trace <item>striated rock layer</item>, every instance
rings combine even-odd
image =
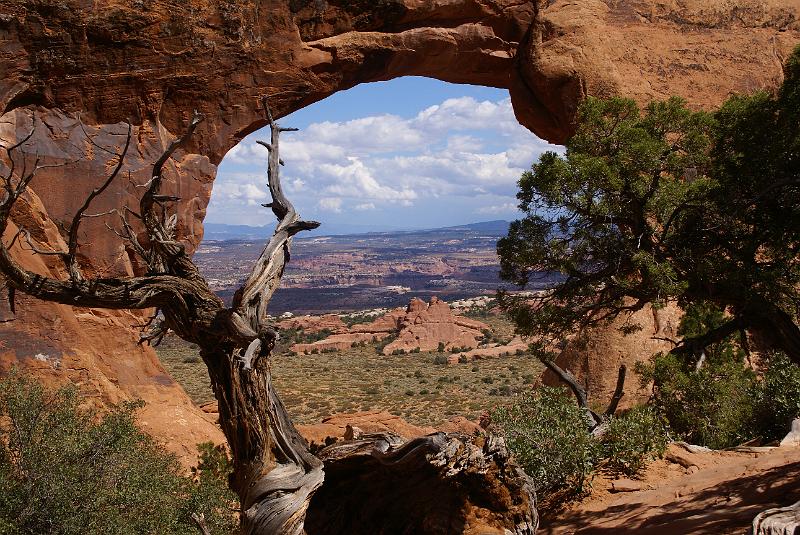
[[[799,0],[671,0],[660,2],[644,0],[532,0],[399,0],[367,2],[301,0],[169,1],[165,0],[25,2],[0,0],[0,142],[7,144],[24,137],[37,123],[29,155],[38,154],[43,165],[32,185],[41,202],[38,220],[16,213],[14,221],[30,230],[38,246],[54,249],[59,246],[59,229],[108,171],[109,150],[120,145],[124,120],[133,123],[134,141],[121,176],[94,204],[97,213],[135,204],[149,165],[197,109],[207,117],[189,146],[179,151],[167,170],[168,193],[177,194],[178,232],[191,249],[202,238],[202,222],[218,162],[242,137],[265,124],[259,101],[267,94],[280,117],[355,84],[409,75],[429,76],[447,81],[508,88],[517,117],[524,125],[551,141],[562,141],[571,132],[576,105],[587,95],[628,94],[641,102],[678,93],[700,108],[717,105],[730,93],[774,88],[782,81],[781,62],[800,39]],[[220,438],[163,371],[151,349],[135,346],[134,326],[144,319],[139,315],[91,311],[21,300],[17,321],[3,324],[0,356],[5,367],[18,363],[82,385],[88,394],[105,401],[138,396],[155,405],[173,405],[194,432],[172,436],[178,425],[161,436],[190,445],[201,438]],[[131,274],[142,270],[130,253],[105,227],[116,223],[112,214],[87,221],[79,253],[85,272],[95,274]],[[26,265],[39,262],[29,251],[15,250],[16,257]],[[50,363],[60,360],[58,371]]]

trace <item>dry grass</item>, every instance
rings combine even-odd
[[[517,355],[450,365],[433,364],[437,353],[421,353],[393,356],[378,355],[372,346],[337,353],[297,356],[279,354],[273,357],[273,378],[288,410],[297,423],[315,423],[335,413],[375,410],[386,410],[418,425],[437,425],[456,415],[477,420],[481,412],[508,401],[509,395],[529,387],[541,373],[542,365],[531,355]],[[181,384],[196,403],[202,403],[213,399],[205,366],[197,356],[196,349],[173,337],[157,349],[162,362],[173,377]],[[497,338],[510,338],[511,328],[504,319],[481,319],[491,324]]]

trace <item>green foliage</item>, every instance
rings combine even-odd
[[[714,448],[732,447],[755,438],[770,441],[781,438],[788,431],[791,420],[800,416],[800,369],[781,353],[772,354],[764,363],[761,377],[746,364],[742,353],[729,337],[707,348],[703,362],[673,354],[658,354],[646,365],[638,367],[644,383],[653,381],[653,403],[668,421],[673,432],[690,442]],[[703,330],[721,320],[721,311],[706,304],[698,304],[688,308],[679,330],[689,335],[694,331]]]
[[[564,279],[532,308],[529,299],[500,295],[521,333],[561,338],[580,327],[601,322],[653,302],[657,306],[671,299],[683,304],[708,302],[729,313],[715,327],[692,328],[701,345],[713,344],[740,328],[763,330],[773,346],[785,350],[796,362],[800,357],[800,331],[795,322],[800,293],[800,87],[800,48],[787,60],[785,82],[776,97],[765,93],[731,98],[717,113],[692,112],[679,98],[653,103],[641,111],[633,101],[619,98],[603,100],[589,98],[579,107],[577,133],[567,142],[565,155],[548,152],[520,178],[518,198],[525,217],[511,224],[508,235],[498,243],[502,278],[523,286],[542,273],[560,273]]]
[[[134,411],[141,405],[127,404],[102,417],[81,408],[76,389],[70,386],[54,392],[46,391],[39,382],[16,373],[0,382],[0,529],[0,533],[17,535],[166,534],[195,535],[197,529],[189,518],[191,513],[205,513],[209,526],[221,533],[233,529],[235,522],[229,506],[234,503],[233,496],[221,487],[210,470],[202,468],[197,482],[181,475],[181,469],[175,457],[162,451],[152,439],[137,428],[134,421]]]
[[[774,353],[768,357],[767,368],[754,395],[754,402],[756,406],[753,430],[755,434],[762,437],[767,441],[783,438],[788,431],[793,419],[800,417],[800,367],[794,364],[782,353]]]
[[[644,467],[647,461],[653,458],[662,456],[669,442],[669,435],[667,425],[654,409],[649,406],[637,406],[623,414],[612,418],[600,440],[601,442],[602,456],[605,460],[604,467],[613,473],[619,473],[629,476],[637,476]]]
[[[517,461],[534,480],[540,499],[557,491],[564,491],[570,494],[580,494],[597,458],[597,445],[587,431],[583,413],[565,391],[559,388],[542,387],[536,391],[527,391],[516,397],[511,405],[495,409],[491,414],[492,421],[502,430],[508,445]]]

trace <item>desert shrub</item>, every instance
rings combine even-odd
[[[444,355],[439,354],[441,355],[436,355],[433,360],[433,364],[438,365],[444,365],[448,364],[448,358]]]
[[[756,385],[756,375],[739,359],[711,358],[699,369],[689,366],[674,354],[659,354],[654,357],[649,366],[639,367],[643,378],[652,380],[654,384],[653,401],[655,406],[665,417],[674,433],[689,442],[719,449],[734,446],[752,438],[749,427],[754,415],[754,401],[751,396]]]
[[[767,360],[766,367],[762,380],[757,385],[753,396],[756,406],[752,428],[752,432],[767,441],[783,438],[788,431],[792,420],[800,416],[800,367],[792,363],[784,353],[779,352],[770,355]]]
[[[788,431],[791,420],[800,415],[800,369],[781,353],[774,353],[764,360],[758,374],[747,365],[742,351],[732,336],[706,347],[703,360],[671,354],[657,354],[648,365],[638,367],[644,381],[653,381],[653,405],[665,416],[675,434],[690,442],[718,449],[735,446],[751,439],[760,438],[767,442],[780,438]],[[684,336],[697,336],[724,323],[726,319],[722,309],[704,302],[689,305],[677,332]]]
[[[570,494],[579,494],[583,491],[585,482],[596,461],[598,446],[587,431],[584,416],[573,400],[563,389],[544,387],[534,392],[525,392],[518,396],[511,405],[498,408],[491,412],[492,421],[499,427],[517,461],[534,480],[540,498],[544,498],[557,491],[565,491]]]
[[[604,467],[614,473],[619,473],[631,476],[637,475],[644,467],[647,461],[655,457],[660,457],[664,452],[669,442],[669,435],[666,423],[662,417],[650,406],[637,406],[623,414],[612,418],[600,440]]]
[[[690,442],[718,449],[737,445],[751,438],[751,428],[755,407],[753,396],[757,383],[756,373],[745,364],[744,355],[730,337],[705,348],[704,357],[684,356],[671,353],[654,355],[649,365],[638,367],[644,381],[653,381],[653,404],[668,421],[670,427],[676,435]],[[678,329],[678,334],[687,337],[694,337],[722,325],[726,320],[723,311],[718,307],[707,302],[697,302],[687,307]]]
[[[378,355],[383,355],[383,349],[397,338],[397,334],[391,334],[375,344],[375,348]]]
[[[208,457],[196,480],[183,476],[176,457],[161,450],[155,441],[136,427],[133,416],[138,404],[125,404],[102,417],[80,407],[80,399],[74,386],[48,392],[35,380],[15,372],[0,382],[0,532],[5,535],[85,535],[196,534],[197,530],[190,518],[191,512],[204,513],[212,530],[221,533],[236,528],[230,507],[234,500],[210,466]],[[225,471],[217,465],[218,472]]]
[[[466,355],[460,355],[458,359],[458,362],[464,364],[468,363],[468,359]]]
[[[436,351],[440,353],[444,352],[445,350],[445,343],[440,341],[438,344],[437,349]]]

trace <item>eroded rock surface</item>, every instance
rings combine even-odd
[[[535,0],[395,0],[377,3],[309,0],[166,1],[76,0],[29,2],[0,0],[0,137],[5,144],[24,137],[35,113],[38,126],[28,156],[40,155],[42,168],[31,186],[42,201],[41,222],[15,214],[15,223],[29,227],[39,245],[56,249],[60,230],[88,192],[106,176],[111,148],[119,145],[124,120],[133,123],[134,141],[121,177],[95,202],[96,212],[135,205],[147,168],[171,139],[181,132],[195,108],[206,116],[192,141],[167,170],[167,193],[177,193],[178,233],[190,249],[202,238],[202,222],[218,162],[242,137],[265,124],[260,102],[266,95],[280,117],[355,84],[407,75],[424,75],[447,81],[508,88],[517,117],[524,125],[551,141],[560,142],[570,133],[577,103],[587,95],[628,94],[641,102],[678,93],[700,108],[716,105],[730,93],[775,88],[782,80],[781,63],[799,39],[799,0],[675,0],[658,3],[646,0]],[[40,367],[55,355],[69,364],[49,373],[79,383],[100,399],[141,397],[155,405],[172,403],[190,417],[178,417],[206,438],[215,436],[214,426],[202,424],[202,415],[169,379],[150,350],[135,345],[135,330],[145,315],[88,311],[21,300],[17,322],[3,325],[4,362]],[[113,214],[86,222],[80,254],[85,273],[128,274],[142,271],[130,253],[105,227],[117,224]],[[21,263],[42,262],[25,251],[14,250]],[[200,437],[187,435],[174,440],[196,441]]]
[[[489,326],[481,322],[453,314],[448,304],[434,296],[429,303],[414,297],[405,310],[401,308],[392,310],[370,323],[354,325],[348,333],[336,334],[315,342],[294,344],[291,349],[296,353],[304,354],[346,350],[360,344],[366,344],[394,337],[392,341],[384,346],[382,351],[385,355],[401,352],[448,350],[455,348],[471,349],[477,347]]]
[[[654,354],[671,350],[675,345],[668,340],[678,340],[677,331],[682,313],[675,303],[670,303],[665,308],[655,311],[648,305],[630,317],[620,316],[609,325],[585,330],[570,339],[555,361],[559,366],[572,372],[587,391],[590,402],[603,406],[609,402],[614,393],[619,367],[624,364],[628,370],[625,386],[625,394],[620,403],[620,408],[626,408],[647,400],[650,395],[649,389],[641,387],[640,378],[635,372],[636,362],[647,362]],[[552,371],[546,370],[542,376],[542,383],[551,386],[564,385]],[[621,329],[632,325],[639,325],[642,329],[626,335]]]

